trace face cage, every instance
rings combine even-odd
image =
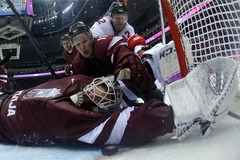
[[[100,108],[104,109],[108,109],[108,107],[117,106],[121,103],[122,99],[122,93],[118,86],[114,84],[114,82],[113,78],[103,77],[99,78],[95,78],[92,82],[92,83],[86,86],[83,90],[84,93]],[[107,90],[105,91],[101,90],[98,86],[100,85],[104,85],[105,86]],[[103,94],[101,95],[97,94],[99,93]],[[100,100],[98,99],[96,98],[100,98]]]

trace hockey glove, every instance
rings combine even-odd
[[[119,81],[117,80],[121,80],[126,79],[124,80],[129,79],[131,78],[131,70],[128,68],[124,68],[123,70],[122,68],[117,76],[116,80]]]
[[[154,98],[160,100],[162,103],[163,101],[163,96],[162,92],[158,89],[156,89],[154,90],[147,95],[144,99],[146,101],[147,101]]]

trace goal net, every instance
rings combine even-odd
[[[170,29],[175,48],[173,54],[178,60],[178,64],[182,79],[174,81],[166,87],[167,94],[173,108],[176,107],[183,106],[191,108],[194,106],[199,106],[203,110],[210,109],[208,113],[204,113],[204,117],[208,117],[208,121],[212,122],[209,128],[213,128],[217,127],[222,119],[228,112],[231,109],[230,106],[234,106],[236,93],[238,87],[238,95],[240,95],[239,84],[237,80],[237,69],[240,65],[240,0],[159,0],[160,8],[160,12],[164,11]],[[171,75],[164,75],[163,78],[166,82],[175,72],[170,72],[162,71],[161,64],[164,64],[160,61],[167,62],[173,62],[170,56],[164,56],[166,57],[159,60],[160,71]],[[170,71],[166,67],[165,70]]]
[[[176,50],[176,52],[178,59],[179,69],[183,78],[192,70],[200,64],[211,59],[219,57],[227,57],[235,61],[240,65],[240,1],[238,0],[162,0],[158,3],[161,3],[163,11],[165,14],[172,36]],[[160,9],[161,12],[161,6]]]

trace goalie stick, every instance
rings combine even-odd
[[[236,119],[240,120],[240,115],[237,114],[230,111],[229,110],[228,115]]]

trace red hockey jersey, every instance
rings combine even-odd
[[[41,145],[45,144],[74,143],[103,144],[116,144],[135,145],[144,143],[158,136],[160,136],[173,131],[174,125],[172,108],[155,99],[149,101],[136,108],[134,107],[129,107],[118,109],[112,115],[91,111],[81,108],[76,108],[69,98],[72,95],[80,91],[93,80],[86,76],[80,75],[76,75],[61,79],[53,80],[35,87],[27,90],[17,91],[0,102],[1,109],[0,122],[0,139],[5,142],[21,145]],[[87,105],[88,101],[83,103]]]
[[[79,55],[78,51],[74,45],[73,48],[72,53],[68,53],[68,51],[64,50],[63,53],[63,57],[67,65],[68,64],[72,64],[72,63],[74,59],[77,55],[78,53]]]
[[[5,67],[4,66],[0,66],[0,90],[3,89],[5,89],[7,86],[7,71]]]
[[[128,48],[127,41],[121,37],[107,36],[102,36],[94,39],[93,46],[93,50],[95,57],[94,59],[89,59],[85,58],[79,54],[74,60],[72,66],[74,74],[82,74],[94,77],[99,77],[104,76],[113,75],[117,77],[121,69],[129,68],[131,71],[131,82],[128,81],[128,87],[133,88],[137,88],[140,93],[134,93],[139,95],[143,94],[147,94],[153,90],[157,86],[154,86],[154,82],[151,76],[146,68],[142,63],[141,59],[132,51]]]

